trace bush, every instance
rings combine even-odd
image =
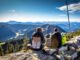
[[[2,46],[0,44],[0,56],[3,56],[4,54]]]
[[[23,45],[22,50],[26,50],[24,51],[28,50],[27,43],[28,45],[29,41],[28,38],[24,38],[23,41]]]

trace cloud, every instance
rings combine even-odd
[[[78,3],[70,4],[68,5],[69,9],[69,12],[73,12],[80,11],[80,2]],[[66,11],[67,9],[66,5],[62,6],[57,8],[62,11]]]
[[[54,17],[53,15],[49,15],[37,14],[32,14],[26,13],[28,14],[24,13],[26,14],[22,13],[16,13],[18,12],[11,14],[13,13],[7,13],[2,16],[0,16],[0,22],[13,21],[14,19],[14,21],[27,22],[38,22],[36,21],[41,22],[50,21],[50,22],[54,21],[55,22],[68,22],[67,16],[63,14],[62,15],[58,15]],[[70,20],[72,22],[77,22],[75,21],[80,22],[80,17],[76,18],[75,17],[71,17]]]
[[[62,16],[61,18],[61,16],[59,17],[48,16],[40,15],[22,15],[18,14],[20,15],[16,15],[14,16],[8,15],[4,17],[0,17],[0,22],[13,21],[14,19],[14,21],[27,22],[43,22],[47,21],[52,22],[52,21],[57,22],[68,22],[67,16],[66,18]],[[77,18],[73,17],[75,18],[70,18],[70,22],[80,22],[80,18]]]

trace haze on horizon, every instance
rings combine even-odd
[[[60,0],[62,1],[58,0],[0,0],[0,22],[14,21],[25,22],[39,22],[50,21],[63,22],[68,21],[67,17],[66,8],[65,0]],[[70,15],[70,21],[75,22],[80,22],[80,1],[78,0],[68,0],[69,11]]]

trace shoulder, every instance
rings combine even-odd
[[[37,33],[38,32],[33,32],[32,36],[35,36]]]

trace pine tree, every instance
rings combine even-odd
[[[14,49],[14,48],[13,44],[10,44],[9,47],[9,53],[12,53]]]
[[[0,56],[3,56],[4,54],[4,52],[2,46],[0,44]]]
[[[27,51],[28,49],[27,45],[28,43],[28,38],[23,38],[23,45],[22,50]]]
[[[14,52],[20,51],[19,50],[19,45],[17,41],[16,42]]]
[[[10,42],[8,42],[7,46],[6,49],[7,47],[6,53],[9,54],[9,47],[10,43],[9,45]]]

